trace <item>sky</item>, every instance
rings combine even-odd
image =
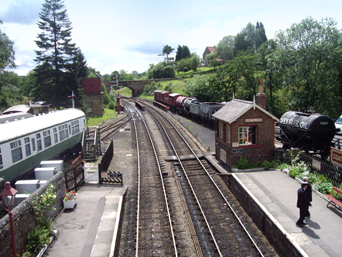
[[[191,53],[195,52],[202,58],[205,47],[217,45],[223,37],[239,33],[249,22],[255,25],[257,21],[263,23],[268,39],[275,38],[277,32],[284,31],[307,17],[311,17],[319,21],[323,18],[331,18],[338,22],[338,28],[342,29],[342,0],[289,0],[285,1],[269,0],[260,1],[256,0],[213,0],[209,1],[199,0],[175,0],[171,1],[159,0],[64,0],[68,16],[72,24],[72,42],[81,49],[89,66],[101,72],[101,75],[110,74],[114,71],[124,70],[129,73],[136,70],[139,74],[148,70],[150,64],[156,64],[164,60],[164,56],[159,56],[162,52],[164,46],[168,45],[175,49],[169,57],[175,57],[178,45],[185,45],[189,47]],[[35,59],[36,55],[34,50],[38,50],[35,40],[41,31],[37,24],[44,0],[1,0],[0,11],[0,19],[4,22],[0,26],[1,32],[6,34],[10,40],[14,42],[16,68],[12,70],[19,75],[25,75],[36,66]]]

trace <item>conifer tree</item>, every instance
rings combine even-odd
[[[37,24],[41,31],[37,36],[36,43],[40,50],[36,51],[36,60],[37,66],[35,69],[35,76],[38,84],[35,88],[33,94],[35,100],[44,100],[56,107],[65,106],[71,106],[67,97],[73,90],[77,100],[78,94],[78,87],[77,78],[85,75],[80,71],[85,70],[85,61],[80,49],[76,47],[75,43],[71,43],[71,35],[72,25],[69,19],[63,0],[46,0],[43,4],[42,10],[39,14],[40,19]]]
[[[178,46],[175,59],[176,62],[181,60],[182,58],[182,48],[179,44]]]

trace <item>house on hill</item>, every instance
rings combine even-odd
[[[216,51],[216,47],[206,47],[206,48],[203,54],[204,66],[208,66],[209,65],[209,61],[206,59],[206,55],[210,54],[211,53]]]
[[[204,66],[208,66],[209,65],[209,61],[206,57],[207,55],[216,51],[216,47],[206,47],[206,48],[203,54]],[[218,58],[215,60],[221,64],[223,64],[226,62],[222,59]]]
[[[273,150],[275,147],[275,122],[280,120],[266,110],[266,95],[260,90],[256,96],[256,100],[252,101],[247,101],[234,98],[212,116],[216,119],[215,142],[215,146],[216,158],[230,171],[232,171],[232,166],[235,165],[240,158],[244,158],[253,163],[272,160]]]

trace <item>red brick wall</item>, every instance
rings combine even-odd
[[[101,78],[82,78],[81,80],[81,84],[83,88],[83,92],[86,93],[101,93],[102,91]]]
[[[238,142],[238,127],[242,125],[243,126],[257,126],[257,137],[255,145],[240,145],[237,147],[232,148],[232,143],[227,143],[225,138],[226,134],[225,127],[224,125],[224,138],[222,139],[216,137],[217,146],[216,147],[216,155],[219,160],[226,160],[225,164],[229,167],[235,164],[240,157],[245,158],[254,163],[272,159],[272,149],[274,149],[274,139],[275,135],[274,126],[274,120],[270,116],[263,112],[258,109],[250,109],[247,113],[243,115],[231,124],[231,142]],[[262,122],[252,122],[254,123],[245,122],[245,119],[253,119],[255,118],[262,119]],[[226,158],[220,156],[220,148],[226,152]],[[233,149],[242,149],[244,153],[233,153]]]

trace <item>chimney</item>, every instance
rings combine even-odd
[[[261,107],[266,110],[266,95],[267,94],[263,93],[263,80],[261,77],[258,81],[259,85],[259,93],[256,94],[256,104],[260,106]]]

